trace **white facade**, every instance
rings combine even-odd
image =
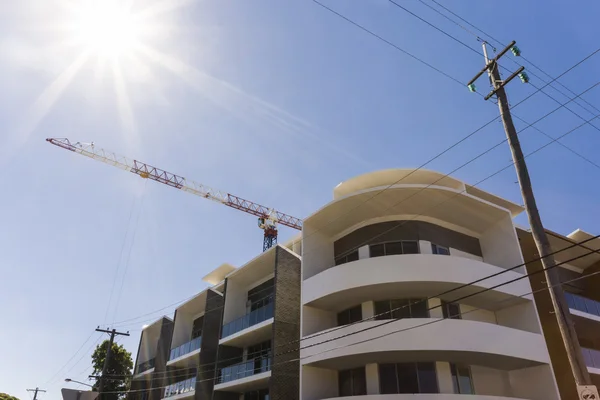
[[[319,400],[352,396],[367,400],[451,400],[468,399],[495,400],[506,399],[557,400],[558,392],[528,279],[523,267],[507,270],[524,263],[512,218],[522,211],[521,207],[441,174],[429,171],[386,170],[360,176],[340,184],[334,191],[334,200],[304,220],[302,247],[301,387],[300,400]],[[402,317],[390,313],[410,313]],[[489,279],[482,279],[493,274],[499,274]],[[525,277],[508,284],[503,283]]]

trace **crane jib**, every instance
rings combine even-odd
[[[184,186],[185,178],[168,172],[164,170],[157,168],[136,160],[133,161],[133,166],[130,171],[138,175],[143,178],[148,179],[154,180],[167,185],[173,187],[180,189]]]

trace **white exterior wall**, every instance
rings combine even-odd
[[[451,372],[450,365],[448,362],[436,362],[436,370],[438,381],[439,392],[442,393],[450,394],[454,393],[454,389]]]
[[[239,283],[235,278],[227,279],[225,298],[226,299],[224,307],[223,320],[223,325],[245,315],[246,311],[246,303],[247,295],[246,286]]]
[[[302,369],[301,396],[301,400],[319,400],[327,398],[338,397],[338,375],[337,371],[328,369],[305,366]]]
[[[367,387],[367,394],[370,395],[379,394],[380,390],[379,379],[378,364],[374,363],[365,365],[365,371]]]
[[[483,257],[478,256],[473,254],[462,251],[451,247],[450,249],[449,247],[450,255],[453,256],[460,257],[481,261],[483,261]]]
[[[471,371],[475,393],[479,395],[484,395],[505,396],[509,397],[513,396],[508,373],[509,372],[480,366],[471,366]]]
[[[175,323],[174,328],[171,345],[171,349],[175,348],[187,342],[191,339],[191,335],[193,326],[193,321],[194,319],[192,315],[181,312],[177,312],[177,314],[174,323]]]
[[[337,324],[337,315],[336,313],[308,306],[304,306],[302,310],[302,335],[306,336],[332,328],[334,328]]]
[[[464,304],[460,304],[461,318],[464,320],[477,321],[490,323],[497,324],[496,318],[496,314],[492,311],[480,309]]]
[[[334,252],[332,239],[318,231],[311,231],[311,229],[305,225],[303,229],[303,235],[304,239],[302,249],[302,271],[303,279],[306,279],[317,274],[334,265]]]
[[[513,371],[508,373],[514,396],[532,400],[559,400],[558,388],[555,382],[553,374],[549,365],[542,365]]]
[[[542,333],[538,320],[537,311],[534,302],[530,300],[530,302],[505,308],[496,312],[496,317],[498,324],[535,333]]]
[[[494,265],[507,269],[523,263],[523,260],[520,247],[513,222],[508,212],[505,217],[490,228],[479,238],[483,256],[483,260],[488,263]],[[524,266],[514,271],[525,273]]]

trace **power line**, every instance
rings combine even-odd
[[[492,147],[461,165],[452,171],[424,187],[415,193],[399,202],[395,203],[391,206],[384,210],[384,212],[406,201],[445,178],[491,151],[506,142],[506,138],[492,146]],[[377,237],[396,229],[405,224],[401,222],[395,226],[375,236],[368,239],[354,247],[348,251],[353,251]],[[561,108],[564,104],[556,108],[521,130],[520,133],[547,117]],[[471,186],[476,186],[503,171],[514,164],[511,163],[480,181]],[[364,202],[360,204],[356,208],[369,201],[377,195],[390,188],[411,174],[406,176],[388,186],[368,199]],[[426,210],[427,211],[444,203],[461,194],[466,192],[466,189],[465,189],[446,200]],[[582,124],[553,140],[556,141],[575,131],[585,124]],[[537,152],[554,142],[550,142],[542,146],[526,156],[529,156]],[[582,92],[579,96],[598,86],[600,82],[599,82]],[[423,168],[424,164],[417,169]],[[189,298],[191,299],[197,295],[197,294]],[[415,218],[423,214],[423,213],[416,216]],[[415,170],[410,173],[414,173],[416,170]]]
[[[445,320],[445,318],[438,318],[421,324],[388,332],[379,336],[352,343],[323,351],[319,353],[284,361],[277,364],[271,364],[271,366],[279,365],[301,360],[307,358],[320,354],[374,340],[390,335],[407,331],[440,322]],[[572,279],[520,295],[515,297],[520,298],[545,291],[552,288],[568,284],[600,274],[600,270],[590,274]],[[374,329],[387,324],[410,318],[399,318],[390,320],[369,328],[347,334],[314,344],[318,345],[349,336],[368,330]],[[557,264],[553,268],[590,255],[594,253],[599,253],[599,250],[593,250],[587,253]],[[544,272],[544,269],[528,274],[524,275],[509,282],[508,283],[521,279]],[[216,364],[217,363],[208,363],[204,364],[200,364],[196,367],[190,368],[185,368],[176,372],[180,372],[187,369],[191,371],[200,367]],[[129,391],[130,392],[138,392],[165,388],[171,385],[154,388]],[[482,308],[475,308],[460,315],[462,315],[477,311],[486,310]],[[503,303],[515,300],[513,297],[496,302]],[[444,305],[438,305],[427,309],[429,311],[437,308],[441,308]],[[474,296],[483,292],[483,291],[469,295],[465,296],[462,299]],[[189,376],[189,373],[180,375],[172,375],[172,377],[183,376]],[[405,305],[394,310],[389,311],[389,313],[402,308],[406,307]],[[215,378],[210,378],[201,381],[208,381],[215,380]],[[290,350],[289,352],[305,349],[303,348]],[[501,286],[507,284],[506,282],[495,286]],[[484,291],[490,290],[493,288],[486,288]],[[338,328],[343,328],[350,325],[346,325]],[[274,355],[286,354],[286,352]],[[386,312],[379,315],[389,314]],[[161,378],[150,379],[152,380],[161,379]],[[451,302],[459,301],[458,299]],[[106,393],[114,393],[112,392],[103,392]],[[216,369],[210,370],[215,371]]]
[[[92,331],[88,337],[82,344],[69,360],[49,379],[48,380],[44,385],[45,386],[49,385],[52,382],[56,379],[59,374],[76,356],[92,337],[94,333],[94,331]]]
[[[537,257],[527,262],[525,262],[473,281],[428,297],[417,301],[408,305],[404,305],[396,308],[389,311],[389,313],[401,310],[413,305],[421,303],[444,296],[456,291],[472,286],[477,283],[490,279],[525,266],[534,262],[540,261],[545,257]],[[330,334],[346,327],[375,319],[388,313],[387,311],[343,326],[336,327],[312,335],[306,336],[298,340],[290,341],[275,347],[280,347],[310,339],[326,334]],[[477,292],[454,299],[450,302],[457,302],[497,288],[546,271],[544,269],[525,274],[505,282],[500,283],[488,288],[485,288]],[[274,356],[286,354],[294,351],[301,350],[342,338],[354,335],[367,330],[373,329],[376,327],[370,327],[313,344],[280,353],[275,353]],[[572,248],[581,246],[600,237],[600,234],[548,254],[546,257],[549,257]],[[600,250],[595,250],[591,249],[586,253],[556,264],[548,269],[554,268],[588,256],[595,253],[600,255]],[[396,318],[376,326],[377,327],[398,321]],[[233,357],[228,359],[220,360],[217,362],[232,361],[238,359],[238,357]],[[207,366],[217,364],[216,362],[201,364],[201,366]],[[427,310],[431,310],[442,306],[436,306]],[[162,374],[169,374],[170,371],[166,371]]]
[[[435,0],[429,0],[431,1],[472,27],[482,33],[483,35],[504,47],[505,45],[503,42],[495,38],[456,13]],[[418,0],[422,3],[469,33],[481,41],[482,40],[479,36],[458,23],[426,3],[422,0]],[[551,79],[553,81],[557,80],[554,78],[540,67],[535,64],[531,61],[521,55],[520,57],[525,61]],[[581,100],[600,113],[600,109],[584,99]],[[576,93],[560,82],[555,82],[561,86],[572,94]],[[532,75],[544,82],[544,79],[532,72]],[[569,96],[553,86],[557,91],[567,97]],[[587,111],[593,114],[593,112],[584,107],[580,104],[575,102]],[[599,47],[593,54],[597,53],[600,49]],[[515,62],[512,58],[511,61]]]

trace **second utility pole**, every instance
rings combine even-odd
[[[107,348],[103,367],[101,375],[99,379],[99,395],[101,400],[105,397],[103,394],[104,389],[105,377],[109,364],[112,353],[112,346],[116,335],[120,335],[129,336],[129,332],[126,333],[118,332],[114,329],[110,330],[105,330],[98,327],[96,331],[110,334],[110,337]]]
[[[515,45],[514,40],[492,60],[488,60],[486,43],[482,42],[486,66],[468,84],[469,88],[473,91],[472,83],[487,70],[493,87],[492,92],[485,97],[486,100],[495,94],[497,98],[500,113],[516,170],[523,200],[528,216],[533,238],[544,270],[546,282],[562,338],[573,375],[579,391],[582,385],[591,385],[589,374],[583,357],[561,285],[555,260],[551,254],[552,250],[540,217],[533,192],[530,178],[516,130],[514,126],[506,93],[504,87],[508,82],[523,71],[523,66],[505,80],[501,80],[499,69],[498,60],[501,57]]]

